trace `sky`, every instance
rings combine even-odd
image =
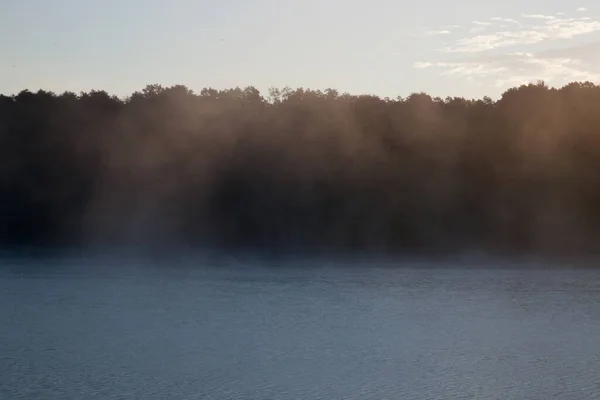
[[[122,97],[153,83],[165,85],[183,84],[196,91],[206,87],[223,88],[255,86],[265,95],[269,87],[335,88],[341,92],[395,97],[423,91],[434,96],[497,97],[510,87],[531,81],[543,80],[551,86],[561,86],[572,81],[600,81],[600,4],[595,0],[500,0],[496,1],[470,0],[212,0],[0,0],[0,94],[14,94],[24,89],[80,92],[99,88]]]

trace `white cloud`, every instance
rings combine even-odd
[[[489,20],[500,23],[495,29],[490,29],[489,33],[482,34],[484,29],[492,28],[493,24],[489,22],[472,21],[477,26],[469,30],[470,35],[456,40],[454,44],[440,49],[444,52],[457,53],[468,53],[479,52],[517,45],[529,45],[548,40],[565,39],[600,31],[600,21],[587,17],[572,18],[539,14],[523,14],[524,23],[511,18],[494,17]],[[512,28],[505,23],[510,23],[514,25]]]
[[[443,35],[448,35],[452,33],[452,31],[460,27],[459,25],[447,25],[449,26],[444,26],[433,29],[428,29],[423,32],[419,34],[412,34],[409,36],[418,37],[416,36],[427,37],[431,37]]]
[[[412,64],[415,68],[422,69],[431,67],[435,65],[434,63],[428,62],[416,62]]]
[[[446,29],[442,30],[433,30],[427,31],[423,34],[428,37],[434,36],[445,35],[452,33],[451,32],[451,31]]]
[[[472,34],[478,33],[486,31],[489,27],[493,25],[492,22],[480,21],[474,20],[476,21],[472,21],[472,25],[476,25],[467,31]]]
[[[520,25],[520,22],[512,18],[493,17],[489,19],[492,21],[498,22],[502,22],[516,24]]]
[[[447,52],[452,52],[469,53],[478,52],[495,49],[495,48],[521,44],[531,44],[539,42],[547,38],[543,33],[533,30],[523,31],[504,31],[460,39],[456,41],[454,46],[447,47],[441,50]]]
[[[576,10],[576,11],[580,12],[584,12],[587,11],[587,8],[583,7],[581,7]]]
[[[548,83],[559,85],[574,81],[593,81],[600,80],[600,41],[590,45],[551,50],[537,53],[527,52],[514,52],[502,55],[482,56],[462,60],[414,63],[415,68],[438,70],[441,75],[450,76],[470,80],[485,78],[490,79],[496,87],[507,87],[540,80],[544,80]]]
[[[539,14],[522,14],[522,16],[523,18],[536,19],[553,20],[557,18],[558,17]]]
[[[476,27],[469,29],[469,33],[478,33],[482,32],[486,30],[486,27],[485,27],[480,26]]]
[[[557,48],[553,50],[537,51],[526,48],[542,42],[549,43],[567,42],[572,39],[600,31],[600,20],[585,15],[569,16],[559,13],[553,15],[537,14],[522,14],[519,18],[492,17],[488,21],[475,21],[463,31],[464,36],[460,37],[448,36],[445,44],[438,41],[441,53],[452,54],[452,59],[427,60],[413,63],[414,68],[432,70],[444,76],[476,82],[487,82],[499,87],[505,87],[543,80],[553,85],[559,85],[574,81],[600,81],[600,41],[585,45]],[[438,31],[451,31],[446,26]],[[502,54],[497,52],[503,49],[510,49]],[[456,59],[458,54],[463,54],[463,58]]]

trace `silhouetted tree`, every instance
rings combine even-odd
[[[332,89],[271,88],[266,98],[254,87],[223,89],[204,88],[198,94],[182,85],[166,87],[154,83],[122,100],[101,90],[77,94],[24,91],[12,96],[0,96],[0,245],[28,245],[63,246],[97,244],[175,245],[179,244],[314,250],[343,249],[399,251],[447,251],[476,247],[493,250],[551,253],[600,250],[600,87],[590,82],[574,82],[556,90],[541,82],[508,89],[499,99],[434,98],[422,92],[394,100],[370,95],[355,96]]]

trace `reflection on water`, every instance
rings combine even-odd
[[[193,262],[178,263],[176,267],[138,263],[118,264],[106,260],[53,262],[49,265],[36,262],[4,263],[0,268],[0,399],[322,399],[420,399],[443,398],[478,399],[600,399],[600,271],[588,270],[501,269],[431,268],[392,268],[367,265],[347,268],[325,263],[301,263],[273,268],[238,264],[224,268],[213,268]]]

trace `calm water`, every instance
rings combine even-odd
[[[393,268],[367,264],[348,267],[317,262],[269,268],[225,260],[226,268],[214,268],[203,262],[145,264],[141,262],[71,260],[60,262],[4,262],[0,266],[0,399],[486,399],[600,399],[600,271],[569,269],[558,270],[513,268],[495,269],[405,267]]]

